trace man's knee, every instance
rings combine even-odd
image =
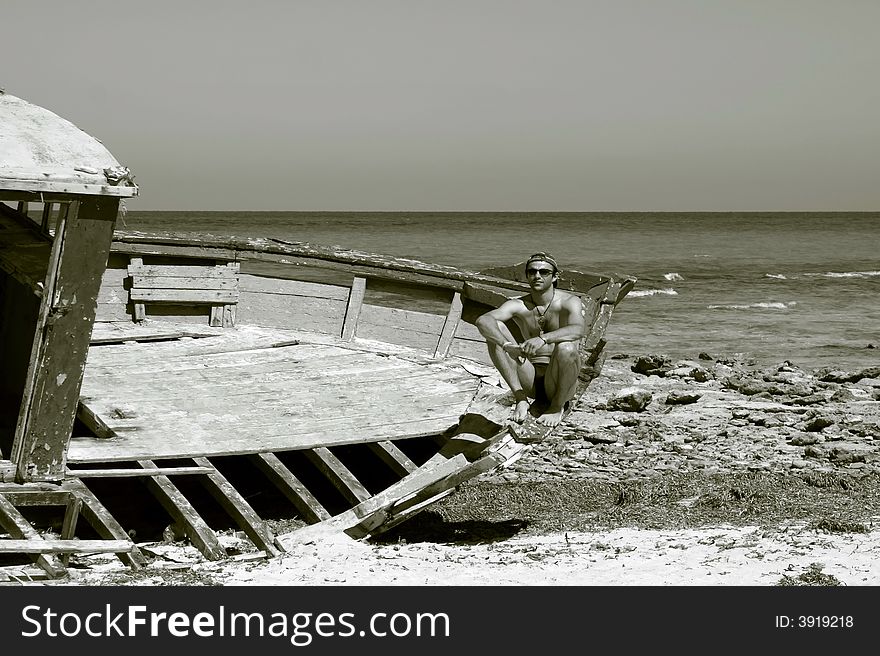
[[[578,343],[571,341],[558,343],[554,350],[554,356],[562,362],[575,362],[579,356]]]

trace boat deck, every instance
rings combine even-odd
[[[68,464],[181,458],[271,452],[398,439],[438,434],[455,425],[477,392],[481,380],[454,360],[435,361],[416,351],[363,340],[344,341],[327,336],[287,330],[246,326],[222,329],[158,322],[154,325],[96,324],[84,374],[79,415],[101,438],[74,433],[68,452]]]

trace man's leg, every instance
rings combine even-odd
[[[518,423],[522,423],[528,414],[529,406],[528,396],[534,396],[534,379],[535,373],[534,366],[526,359],[521,363],[504,351],[501,346],[491,342],[487,342],[490,359],[515,396],[515,406],[512,419]],[[499,322],[499,328],[507,341],[516,342],[511,332],[503,323]]]
[[[578,343],[573,341],[556,343],[545,377],[545,387],[550,403],[549,409],[537,419],[539,423],[550,426],[555,426],[561,422],[565,404],[574,397],[577,383],[577,377],[580,367],[580,357]]]

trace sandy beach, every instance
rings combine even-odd
[[[223,562],[207,562],[187,543],[147,543],[140,546],[154,561],[145,571],[131,572],[109,556],[73,560],[69,578],[51,585],[504,585],[682,585],[880,585],[880,533],[874,529],[880,516],[872,494],[880,466],[880,371],[805,371],[786,362],[768,369],[705,354],[692,360],[675,362],[657,355],[636,356],[613,355],[554,438],[530,446],[524,456],[507,468],[485,474],[408,522],[387,539],[364,542],[330,532],[297,540],[295,532],[288,534],[288,553],[267,561],[234,532],[223,537],[232,557]],[[602,508],[585,515],[579,504],[559,500],[552,521],[540,522],[542,499],[526,498],[521,505],[500,511],[475,507],[493,489],[569,490],[578,483],[619,491],[615,507],[626,506],[638,490],[684,475],[697,486],[696,494],[664,503],[682,511],[683,521],[608,521]],[[786,515],[788,501],[760,488],[766,478],[799,495],[794,483],[817,491],[819,502]],[[725,482],[726,501],[698,482],[724,476],[744,476],[743,492]],[[780,512],[754,515],[758,522],[750,522],[748,497],[777,504]],[[417,530],[428,514],[455,529],[440,534]],[[868,491],[848,506],[832,496],[832,488],[841,494],[860,488]],[[708,523],[698,511],[720,509]],[[468,526],[480,528],[468,535]]]

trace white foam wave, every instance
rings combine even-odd
[[[683,277],[679,273],[675,272],[665,273],[663,277],[666,281],[682,281]]]
[[[628,296],[635,297],[642,297],[658,295],[670,295],[674,296],[679,294],[675,290],[670,288],[664,289],[658,289],[638,290],[629,292]]]
[[[786,280],[787,278],[785,275],[781,274],[774,274],[768,273],[763,276],[767,278]]]
[[[858,278],[875,277],[880,276],[880,271],[856,271],[854,272],[836,272],[814,273],[806,273],[805,276],[814,277],[839,278]]]
[[[785,310],[798,304],[794,301],[785,303],[779,302],[763,302],[748,304],[732,304],[710,305],[706,307],[709,309],[728,309],[733,310],[756,309],[764,309]]]

